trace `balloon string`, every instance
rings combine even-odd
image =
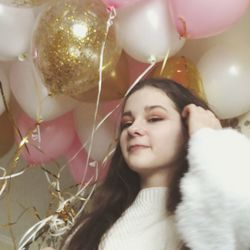
[[[116,16],[116,12],[114,8],[111,8],[109,19],[107,22],[105,37],[102,47],[100,58],[99,72],[98,91],[96,106],[94,117],[94,121],[93,128],[91,133],[91,137],[85,141],[85,142],[69,161],[71,161],[77,157],[77,156],[83,148],[87,148],[86,147],[90,142],[87,159],[86,166],[84,169],[84,173],[81,181],[81,185],[83,183],[86,175],[89,163],[90,155],[92,150],[93,144],[93,139],[96,132],[103,123],[121,106],[122,102],[122,100],[118,103],[114,109],[112,110],[96,125],[97,119],[97,115],[99,107],[101,91],[102,89],[102,74],[103,58],[106,41],[107,36],[109,29],[112,24],[113,20]],[[141,74],[135,81],[128,90],[125,95],[126,97],[129,92],[155,65],[155,62],[152,62],[147,69],[143,72]],[[66,163],[60,170],[60,173],[66,167]],[[111,155],[110,151],[107,155]],[[95,176],[95,180],[97,180],[97,176]],[[111,151],[113,152],[113,148]],[[107,157],[105,157],[106,161]]]
[[[0,89],[2,98],[4,105],[5,108],[8,113],[9,111],[9,110],[5,96],[2,84],[1,80],[0,83]]]
[[[18,250],[25,250],[27,243],[31,241],[34,241],[35,238],[37,233],[46,225],[48,221],[52,219],[53,216],[49,216],[49,217],[45,219],[40,221],[35,224],[30,228],[29,228],[20,240],[19,243]],[[34,232],[32,235],[31,232],[34,231]]]
[[[146,68],[144,72],[142,72],[142,73],[133,83],[130,87],[125,94],[125,98],[130,92],[137,84],[151,69],[155,66],[156,62],[152,62],[149,66],[150,67]]]
[[[162,75],[166,65],[169,55],[169,52],[171,51],[168,50],[165,57],[163,62],[162,65],[160,73],[160,75]]]
[[[4,92],[1,80],[0,83],[0,90],[2,98],[4,105],[5,108],[11,123],[15,129],[15,131],[17,131],[19,137],[22,138],[21,132],[20,131],[15,122],[15,120],[12,115],[7,104],[7,103]]]
[[[25,172],[25,170],[23,170],[17,173],[9,175],[6,175],[6,170],[2,167],[0,167],[1,171],[2,169],[4,173],[3,177],[0,177],[0,180],[4,180],[11,179],[15,177],[19,176]]]
[[[1,196],[4,192],[7,186],[7,179],[4,178],[4,180],[3,178],[4,182],[1,187],[0,190],[0,198]],[[3,172],[3,177],[7,177],[6,176],[6,170],[2,167],[0,167],[0,170],[4,171]],[[0,177],[0,181],[2,178],[2,177]]]
[[[36,120],[39,124],[40,123],[43,121],[42,116],[42,103],[43,101],[41,95],[41,91],[39,91],[38,82],[39,80],[37,75],[35,71],[36,70],[33,64],[32,65],[32,73],[34,81],[33,83],[35,87],[36,95],[37,98],[38,96],[38,102],[37,102],[38,104],[36,110]]]
[[[67,199],[60,202],[58,207],[55,213],[41,220],[27,230],[20,240],[18,246],[19,244],[18,250],[25,250],[27,246],[33,242],[44,233],[42,230],[46,225],[49,229],[48,234],[52,237],[58,237],[66,233],[72,226],[75,222],[75,219],[79,216],[80,212],[84,209],[92,194],[95,188],[95,184],[92,189],[85,199],[83,196],[85,191],[90,182],[90,181],[84,185],[75,195]],[[73,210],[73,203],[78,200],[84,200],[83,204],[80,210],[76,214]]]
[[[109,113],[104,116],[101,120],[94,128],[94,134],[104,122],[120,107],[123,101],[122,99]],[[129,89],[127,91],[124,96],[125,97],[126,97],[133,87],[155,66],[155,63],[151,63],[148,68],[145,69],[133,83]],[[108,152],[103,161],[102,163],[103,165],[112,154],[114,151],[114,149],[111,149],[110,152]],[[89,139],[85,141],[85,142],[75,155],[72,157],[75,158],[80,151],[88,144],[90,139]]]
[[[19,136],[22,138],[21,132],[20,131],[17,126],[13,117],[10,111],[6,100],[5,95],[2,84],[1,80],[0,82],[0,91],[4,105],[6,111],[9,119],[11,123],[15,129],[15,131],[17,131]],[[10,175],[7,175],[7,172],[5,168],[1,167],[0,168],[3,172],[3,174],[4,175],[0,176],[0,180],[5,182],[1,185],[0,192],[0,197],[1,197],[7,187],[7,180],[8,180],[15,177],[19,176],[25,172],[24,170],[14,174],[12,174],[12,169]],[[14,158],[14,164],[12,164],[12,168],[14,168],[16,165],[19,158],[19,156]]]
[[[62,199],[56,214],[48,217],[38,223],[30,228],[25,234],[22,238],[19,245],[21,245],[19,250],[23,250],[25,245],[29,242],[34,240],[36,236],[42,228],[49,224],[50,228],[53,229],[50,233],[51,236],[58,236],[64,234],[74,224],[74,220],[81,214],[90,198],[96,187],[96,183],[92,188],[88,196],[84,201],[81,207],[76,214],[76,215],[71,218],[69,223],[65,225],[65,223],[57,217],[60,213],[64,211],[68,204],[72,203],[78,199],[82,199],[82,196],[87,187],[92,180],[91,178],[84,186],[80,185],[80,190],[73,196],[65,200],[61,197]],[[96,125],[97,121],[97,116],[100,99],[100,96],[102,88],[102,72],[103,58],[105,46],[106,38],[102,47],[100,59],[99,75],[98,90],[98,94],[94,118],[94,124],[91,135],[91,138],[86,141],[83,147],[90,141],[90,149],[88,153],[88,157],[87,162],[89,161],[90,155],[92,148],[94,135],[97,130],[103,123],[121,104],[121,102],[110,112]],[[133,87],[148,73],[155,64],[156,63],[152,63],[136,80],[131,86],[124,96],[126,96]],[[107,23],[107,29],[106,36],[107,38],[108,31],[114,17],[114,12],[110,12],[110,17]],[[59,191],[60,189],[59,178],[57,178],[56,182]],[[61,172],[66,165],[65,165],[59,170],[58,177],[60,177]],[[81,183],[83,185],[83,179]]]
[[[94,128],[93,132],[95,133],[109,117],[121,106],[123,100],[122,100],[107,114],[106,114]],[[127,96],[130,91],[145,75],[154,67],[155,63],[153,63],[149,65],[149,67],[144,70],[140,75],[133,83],[129,89],[127,91],[124,96],[124,97]],[[85,142],[81,147],[70,160],[70,161],[74,159],[82,149],[86,147],[86,146],[89,142],[91,140],[90,138],[85,141]],[[104,161],[113,153],[109,152],[108,155],[108,157],[106,156]],[[66,167],[66,163],[62,168],[61,171]],[[113,152],[114,150],[112,149],[111,151]]]
[[[16,133],[21,140],[21,143],[27,140],[25,139],[27,138],[23,138],[23,137],[20,130],[17,125],[14,118],[12,113],[11,113],[7,104],[7,103],[4,92],[1,80],[0,82],[0,90],[4,105],[8,116],[9,120],[11,123]],[[21,151],[22,146],[19,145],[18,150],[16,151],[14,159],[13,158],[12,168],[15,168],[20,157]],[[24,146],[27,151],[28,153],[29,151],[29,150],[25,142],[24,145]]]
[[[98,88],[98,92],[95,111],[94,114],[94,120],[90,139],[88,139],[82,147],[78,151],[73,157],[77,157],[76,156],[84,146],[85,148],[88,143],[90,143],[87,159],[86,166],[84,169],[84,173],[79,188],[81,187],[84,181],[87,171],[89,163],[90,156],[93,146],[94,137],[95,133],[97,130],[103,123],[107,118],[107,116],[99,123],[97,125],[97,118],[100,101],[100,99],[102,88],[102,73],[104,54],[104,50],[105,50],[108,33],[110,28],[113,23],[113,19],[115,18],[116,14],[115,9],[112,9],[110,13],[109,18],[107,22],[106,30],[105,34],[105,38],[103,42],[100,55],[99,74]],[[81,207],[78,211],[75,217],[75,218],[79,216],[84,209],[96,187],[96,184],[94,184],[87,198]],[[95,182],[98,178],[98,166],[95,166],[96,170],[95,177]],[[77,194],[73,197],[76,197],[82,192],[83,188],[81,188]],[[93,177],[88,181],[87,185],[92,181]],[[63,166],[62,170],[65,166]]]
[[[100,103],[100,99],[102,88],[103,69],[104,55],[104,51],[106,46],[107,38],[110,28],[113,24],[113,19],[115,18],[116,14],[115,9],[113,8],[111,8],[108,20],[106,24],[106,29],[103,43],[102,44],[100,55],[99,72],[98,91],[96,106],[94,114],[94,120],[92,129],[91,134],[90,143],[87,157],[86,166],[84,169],[83,178],[82,176],[81,185],[82,185],[86,176],[89,164],[90,157],[93,147],[93,143],[96,129],[95,129],[97,121],[97,116],[99,108]],[[98,171],[96,171],[95,180],[95,182],[98,178]]]
[[[102,120],[96,127],[97,120],[97,116],[100,102],[100,98],[102,89],[102,74],[103,62],[104,52],[106,45],[107,38],[109,30],[113,23],[113,19],[115,18],[116,14],[115,8],[111,8],[107,22],[105,34],[101,49],[100,56],[99,70],[98,91],[96,105],[95,111],[94,114],[94,119],[91,134],[90,139],[87,139],[84,144],[73,156],[68,162],[68,163],[74,160],[81,151],[84,148],[90,143],[89,148],[83,174],[79,187],[83,184],[89,167],[90,155],[92,151],[94,138],[95,133],[97,130],[106,119],[105,118],[102,123]],[[66,165],[65,163],[60,169],[58,174],[58,178],[60,178],[60,176],[61,172],[65,169]],[[98,171],[96,171],[95,177],[94,177],[96,182],[98,178]],[[97,170],[98,170],[98,166],[95,166]],[[57,185],[60,185],[58,181]],[[94,178],[91,178],[91,182],[92,180]],[[59,186],[58,187],[59,190]]]
[[[33,241],[34,241],[40,231],[47,225],[49,226],[50,230],[49,235],[56,237],[62,235],[71,228],[77,218],[85,208],[94,191],[96,187],[96,184],[93,185],[87,197],[88,198],[83,198],[83,194],[93,178],[92,177],[84,186],[80,185],[80,190],[74,195],[68,199],[64,200],[61,196],[61,201],[57,210],[56,214],[50,216],[40,221],[36,224],[31,227],[24,235],[20,241],[18,250],[24,250],[26,245]],[[62,212],[64,212],[66,207],[70,204],[79,199],[85,199],[82,205],[74,217],[67,214],[69,220],[67,224],[61,219],[57,217]],[[121,102],[110,112],[95,126],[93,126],[92,135],[90,139],[86,141],[83,147],[85,147],[88,142],[93,140],[93,135],[96,131],[111,114],[120,106],[122,102]],[[129,92],[151,69],[156,63],[152,63],[134,82],[124,96],[127,96]],[[66,165],[66,163],[59,171],[56,182],[59,192],[60,190],[60,185],[59,180],[61,171],[63,170]],[[102,75],[100,73],[99,90],[99,98],[100,96]],[[97,116],[98,106],[97,105],[95,115],[95,119]],[[97,104],[99,104],[99,100],[97,100]],[[111,154],[113,153],[113,149],[110,153]]]
[[[127,96],[131,90],[144,76],[155,66],[155,62],[151,64],[138,76],[138,77],[131,85],[129,89],[126,92],[123,98]],[[96,132],[101,125],[118,109],[121,105],[123,101],[122,99],[108,114],[107,113],[97,125],[94,129],[94,132]],[[82,147],[84,148],[89,141],[88,139]],[[113,152],[114,150],[112,149],[111,151]],[[108,153],[109,155],[112,153]],[[107,158],[106,156],[105,159]]]

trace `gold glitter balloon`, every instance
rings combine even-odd
[[[155,68],[151,73],[150,76],[155,77],[161,77],[171,79],[176,81],[177,82],[190,89],[200,97],[204,100],[206,100],[206,99],[201,78],[197,68],[196,67],[192,62],[182,55],[181,57],[175,57],[169,58],[165,66],[164,65],[162,69],[162,64],[158,64]]]
[[[115,32],[114,24],[110,26],[107,34],[107,26],[110,22],[112,13],[109,13],[103,3],[99,0],[64,0],[52,5],[41,14],[34,32],[33,39],[33,52],[34,62],[42,76],[45,83],[50,90],[52,94],[62,94],[72,96],[80,95],[98,85],[100,62],[102,54],[102,49],[105,44],[103,56],[102,73],[103,80],[110,75],[111,71],[115,68],[121,53],[121,49],[117,42]]]
[[[122,53],[122,54],[116,66],[111,72],[107,79],[102,83],[101,95],[100,97],[101,101],[109,101],[119,99],[121,99],[124,95],[129,87],[129,81],[128,62],[125,53]],[[86,92],[79,96],[74,96],[75,99],[86,102],[96,102],[98,93],[98,86]]]
[[[53,1],[54,0],[0,0],[0,3],[17,7],[33,7],[41,5],[45,3]]]

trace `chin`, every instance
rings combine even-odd
[[[135,171],[138,170],[146,168],[147,168],[149,167],[144,165],[146,164],[143,164],[139,163],[141,164],[135,163],[130,163],[132,162],[128,163],[129,168],[130,168]]]
[[[153,166],[148,164],[130,164],[129,166],[131,170],[132,170],[138,173],[139,175],[139,173],[143,173],[152,172],[150,171],[157,169]]]

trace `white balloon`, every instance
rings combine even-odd
[[[31,41],[31,37],[33,28],[35,21],[33,10],[31,9],[16,8],[0,4],[0,29],[1,33],[0,46],[0,60],[11,60],[17,58],[19,55],[28,51]]]
[[[6,74],[3,69],[0,68],[0,80],[2,84],[3,91],[4,97],[7,103],[8,104],[10,96],[10,89],[8,80]],[[1,91],[0,92],[0,115],[6,110],[5,107],[3,97]]]
[[[83,145],[87,143],[86,147],[85,147],[88,152],[90,151],[90,147],[91,135],[93,127],[94,122],[95,104],[85,103],[75,109],[74,115],[75,117],[76,130],[79,137]],[[95,132],[91,150],[90,154],[91,158],[97,161],[103,161],[109,152],[113,143],[114,135],[111,124],[110,125],[106,120]],[[96,125],[102,120],[102,116],[98,115]]]
[[[172,23],[168,9],[168,5],[166,0],[148,0],[133,4],[133,6],[130,6],[117,11],[117,32],[122,46],[127,53],[139,61],[149,63],[153,61],[162,61],[169,52],[169,56],[173,55],[185,44],[185,40],[180,38],[173,23]]]
[[[201,74],[203,81],[205,93],[206,94],[209,105],[219,118],[224,119],[236,117],[246,112],[250,109],[250,76],[249,72],[250,62],[250,50],[246,47],[230,47],[222,44],[219,46],[215,46],[206,52],[201,58],[197,66]]]
[[[54,119],[75,108],[75,106],[79,105],[79,102],[69,97],[63,96],[62,95],[53,97],[49,96],[49,91],[42,82],[35,70],[32,63],[28,61],[22,62],[15,62],[12,66],[10,70],[10,83],[12,92],[21,107],[31,118],[35,119],[40,118],[44,120],[49,120]]]

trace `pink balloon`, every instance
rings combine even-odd
[[[220,33],[224,31],[228,28],[240,18],[249,6],[249,0],[184,0],[169,0],[171,16],[176,26],[178,31],[182,36],[193,39],[202,38],[213,36]]]
[[[47,122],[43,122],[37,127],[35,126],[36,122],[29,117],[23,112],[17,119],[17,125],[23,137],[27,136],[30,130],[33,134],[28,137],[27,150],[25,146],[22,149],[22,155],[25,160],[30,164],[37,164],[46,163],[57,158],[65,153],[71,145],[76,135],[74,128],[74,122],[72,113],[68,113],[56,119]],[[20,137],[17,138],[18,143],[20,143]]]
[[[116,127],[119,126],[120,116],[121,109],[122,105],[122,100],[112,100],[114,101],[103,102],[101,106],[100,107],[102,116],[105,117],[112,112],[112,114],[108,117],[108,121]]]
[[[108,7],[112,7],[117,8],[125,7],[129,5],[131,5],[139,1],[142,1],[140,0],[102,0]]]
[[[69,170],[73,178],[77,184],[83,184],[88,182],[92,183],[96,181],[97,180],[103,180],[106,174],[108,167],[104,167],[100,166],[98,170],[98,175],[96,175],[96,170],[97,170],[95,166],[96,162],[91,159],[89,159],[89,163],[87,166],[87,157],[88,157],[87,153],[83,147],[82,149],[82,145],[79,138],[77,137],[76,137],[73,143],[68,151],[67,150],[66,156],[69,166]]]

